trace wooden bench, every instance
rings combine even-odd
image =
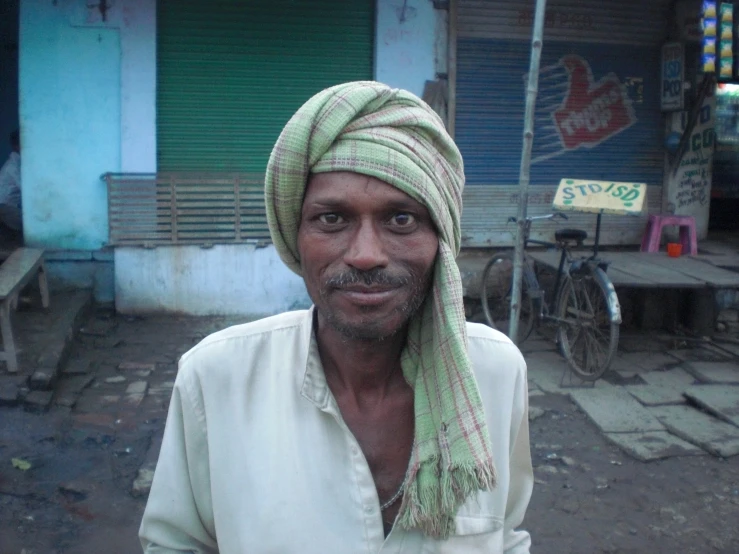
[[[18,371],[17,354],[11,324],[11,313],[16,309],[19,292],[38,274],[39,286],[43,308],[49,308],[49,295],[47,279],[43,261],[44,250],[31,248],[17,248],[0,266],[0,330],[2,334],[3,350],[0,354],[0,360],[6,361],[9,372],[14,373]]]

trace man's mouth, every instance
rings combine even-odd
[[[370,286],[358,284],[354,284],[336,288],[336,290],[348,299],[353,304],[365,306],[374,306],[382,304],[388,300],[391,296],[397,292],[398,288],[385,285],[381,286],[373,285]]]

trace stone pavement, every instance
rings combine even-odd
[[[739,341],[723,335],[718,341],[687,339],[674,336],[624,333],[618,353],[608,373],[594,384],[580,381],[568,370],[566,362],[558,353],[554,344],[536,335],[521,346],[528,364],[531,403],[534,417],[539,415],[536,406],[536,396],[542,393],[566,395],[581,409],[604,436],[634,458],[644,461],[680,456],[710,454],[721,457],[739,455],[739,352],[736,348]]]
[[[4,365],[0,373],[0,405],[14,405],[22,400],[31,409],[46,411],[49,407],[53,394],[52,390],[57,380],[60,368],[65,363],[77,331],[89,312],[92,298],[90,291],[81,291],[53,293],[49,309],[40,308],[40,299],[31,299],[32,303],[20,305],[13,318],[13,333],[19,351],[18,355],[19,371],[13,375],[6,372]]]
[[[109,450],[134,497],[147,494],[156,461],[179,356],[211,332],[242,321],[238,318],[195,318],[171,316],[126,317],[104,308],[90,308],[89,293],[76,292],[54,295],[49,314],[28,309],[17,314],[17,335],[23,346],[21,373],[10,377],[0,365],[0,403],[10,406],[19,404],[29,411],[49,411],[51,417],[64,419],[65,438]],[[528,364],[532,419],[543,415],[543,409],[537,406],[537,398],[549,394],[566,395],[578,406],[609,441],[640,461],[679,456],[712,455],[726,457],[739,454],[739,348],[739,344],[724,336],[724,342],[692,341],[675,337],[623,332],[621,344],[611,372],[594,384],[582,383],[571,373],[553,343],[534,333],[521,347]],[[15,452],[12,432],[0,444],[0,457]]]
[[[89,292],[79,292],[53,294],[49,312],[29,308],[16,313],[14,320],[17,339],[23,347],[19,374],[8,374],[4,364],[0,364],[0,499],[42,496],[9,461],[13,459],[28,460],[36,477],[43,475],[43,483],[59,482],[60,490],[43,493],[85,498],[87,505],[95,498],[102,504],[116,489],[105,489],[101,483],[120,485],[122,479],[133,497],[148,493],[159,450],[167,410],[180,356],[208,334],[245,320],[241,318],[211,317],[196,318],[171,316],[129,317],[115,313],[112,309],[91,306]],[[23,412],[45,414],[42,419],[24,417]]]

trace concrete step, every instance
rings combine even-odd
[[[92,292],[87,290],[53,292],[49,309],[45,310],[33,304],[24,307],[14,314],[13,325],[14,335],[20,349],[18,374],[9,375],[4,365],[0,363],[0,389],[3,404],[10,405],[23,402],[27,408],[36,411],[46,411],[50,405],[54,386],[68,355],[73,341],[92,304]]]

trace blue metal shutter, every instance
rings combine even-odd
[[[663,118],[660,108],[660,48],[668,33],[669,3],[665,0],[607,0],[589,4],[567,0],[548,1],[535,124],[531,174],[534,201],[545,211],[551,206],[551,192],[562,177],[644,182],[661,188],[663,180]],[[524,114],[525,86],[530,56],[534,2],[514,3],[504,0],[473,1],[459,0],[456,98],[456,140],[464,157],[468,185],[506,187],[489,195],[471,189],[466,196],[490,199],[485,213],[474,206],[465,216],[467,245],[509,244],[510,230],[505,232],[500,202],[512,205],[518,184]],[[604,235],[606,242],[633,242],[634,234],[612,227]],[[613,221],[615,225],[634,225],[634,220]]]
[[[535,115],[535,136],[532,156],[531,185],[556,184],[561,177],[643,182],[661,185],[663,169],[663,122],[659,98],[659,49],[649,49],[642,46],[550,42],[544,47],[539,94]],[[487,39],[460,39],[458,43],[458,61],[456,138],[466,163],[468,184],[514,184],[518,183],[524,112],[524,81],[530,57],[530,42]],[[563,115],[558,122],[555,115],[568,105],[579,105],[573,116]],[[578,127],[585,128],[581,138],[577,136]],[[574,97],[574,85],[580,94],[579,98]],[[618,122],[612,112],[618,109]]]

